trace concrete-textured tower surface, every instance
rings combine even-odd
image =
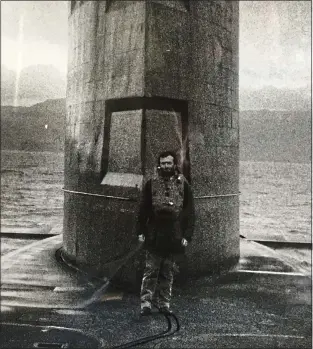
[[[68,74],[65,163],[64,254],[82,264],[101,269],[106,263],[117,259],[129,250],[129,241],[135,236],[134,228],[142,183],[154,172],[158,152],[169,149],[179,150],[183,171],[191,183],[195,197],[196,223],[194,238],[187,251],[187,262],[183,267],[185,273],[200,274],[227,268],[239,259],[239,158],[238,87],[238,28],[239,10],[237,1],[156,1],[112,1],[71,1],[69,7],[69,26],[70,36]]]

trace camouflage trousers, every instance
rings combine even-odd
[[[146,307],[151,308],[151,304],[152,302],[159,307],[169,307],[172,293],[172,288],[173,280],[174,276],[175,264],[173,257],[171,256],[164,258],[147,251],[146,254],[146,264],[144,272],[142,281],[140,297],[141,301],[141,308]]]

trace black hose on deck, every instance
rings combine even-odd
[[[166,330],[154,335],[144,337],[133,341],[116,346],[111,347],[108,349],[121,349],[132,348],[130,347],[141,345],[166,336],[170,333],[172,328],[172,324],[170,319],[168,315],[165,315],[165,317],[167,321],[167,326],[168,324],[167,330]],[[173,333],[176,332],[175,330]]]
[[[129,348],[140,345],[159,339],[171,336],[180,330],[180,324],[178,319],[175,314],[172,312],[168,314],[163,314],[167,322],[167,328],[166,330],[154,335],[148,336],[126,343],[108,348],[111,349],[124,349]],[[61,252],[61,248],[56,251],[56,256],[58,260],[62,260],[70,269],[73,269],[81,274],[88,276],[87,272],[79,268],[74,264],[64,259],[64,257]],[[174,319],[176,323],[176,328],[172,331],[172,323],[171,318],[175,318]],[[93,278],[103,282],[104,280],[101,278],[93,276]],[[110,279],[107,279],[104,286],[108,286]],[[161,309],[155,304],[152,305],[159,310]],[[92,285],[92,282],[87,282]],[[80,306],[79,308],[84,307],[86,306]],[[103,289],[103,285],[102,287],[99,289]]]
[[[180,330],[180,324],[178,319],[175,314],[172,312],[168,314],[164,314],[165,319],[166,318],[168,326],[167,330],[164,331],[158,334],[145,337],[141,338],[137,340],[122,344],[117,346],[111,347],[108,349],[124,349],[133,347],[133,346],[145,344],[149,342],[153,341],[157,339],[160,339],[171,336]],[[171,317],[175,319],[176,325],[176,329],[172,330],[172,324]],[[158,309],[159,309],[155,304],[154,306]]]

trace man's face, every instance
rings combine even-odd
[[[174,171],[174,160],[173,156],[169,155],[169,156],[162,158],[160,158],[160,167],[162,172],[166,175],[172,174]]]

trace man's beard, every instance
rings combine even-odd
[[[170,177],[174,175],[175,173],[175,169],[173,168],[169,169],[161,169],[161,171],[160,171],[162,176],[165,177]]]

